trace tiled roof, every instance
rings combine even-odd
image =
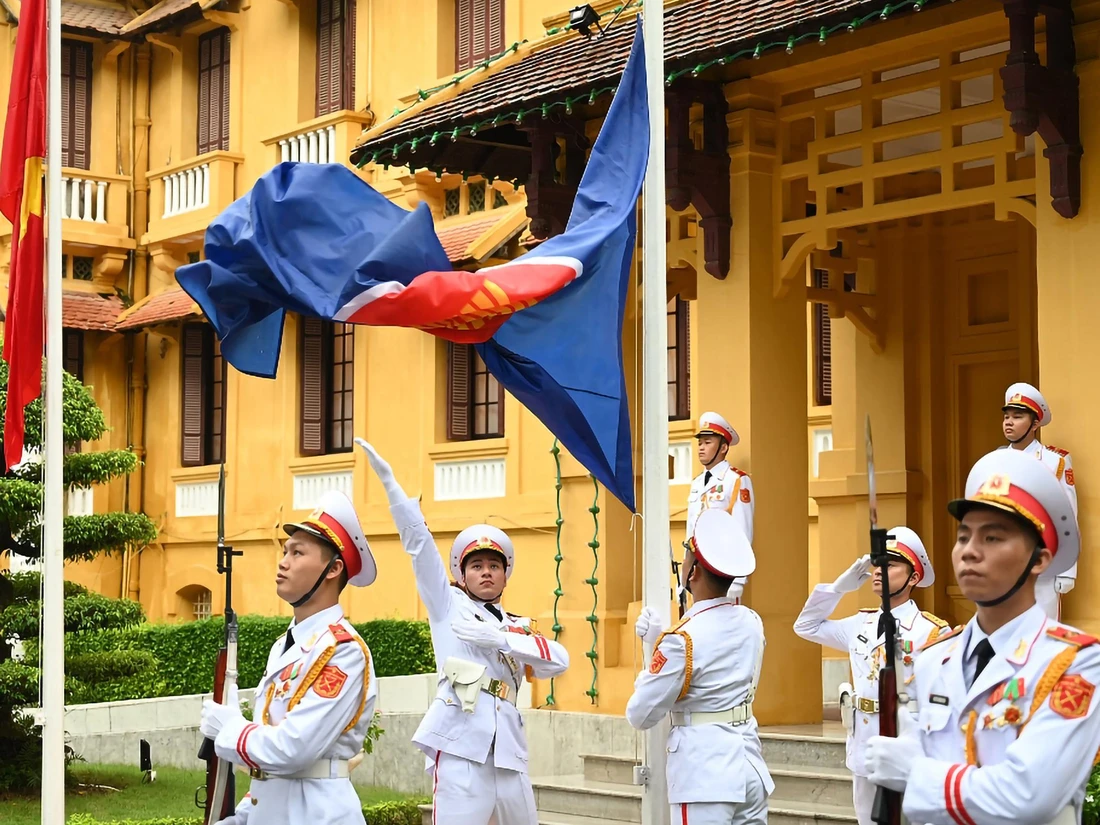
[[[62,3],[62,26],[66,29],[112,35],[119,35],[125,25],[134,18],[134,14],[121,7],[67,1]]]
[[[436,232],[450,261],[456,264],[482,260],[524,230],[527,224],[525,210],[521,207],[495,209],[485,213],[486,217],[476,220],[455,223],[447,219],[436,225]]]
[[[87,330],[108,331],[113,330],[115,322],[124,307],[117,296],[107,296],[91,293],[66,291],[62,292],[62,326],[66,328]]]
[[[143,299],[127,310],[120,316],[115,326],[116,330],[129,330],[178,320],[193,315],[201,314],[198,306],[182,288],[174,287]]]
[[[615,84],[624,67],[635,29],[633,20],[624,15],[602,40],[590,40],[573,32],[556,44],[543,41],[519,49],[523,59],[514,62],[502,61],[500,69],[473,76],[472,84],[452,95],[444,92],[396,119],[391,127],[381,123],[362,140],[362,146],[376,149],[394,144],[410,137],[491,117],[497,113],[532,108],[535,103],[564,99],[567,95]],[[867,0],[687,0],[665,9],[665,58],[668,69],[691,64],[705,57],[716,57],[766,38],[774,41],[791,32],[817,31],[823,21],[853,10],[866,14],[876,6]],[[352,154],[361,157],[362,148]]]
[[[123,33],[128,34],[137,34],[154,30],[169,22],[171,18],[190,12],[196,16],[202,12],[217,6],[222,0],[160,0],[162,1],[128,23]]]

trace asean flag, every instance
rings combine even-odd
[[[424,204],[410,212],[394,204],[343,165],[282,163],[274,168],[212,222],[205,237],[205,260],[177,269],[176,279],[200,306],[222,341],[221,352],[236,369],[254,376],[275,377],[286,312],[350,323],[416,328],[456,343],[474,344],[489,370],[510,393],[536,415],[589,472],[632,511],[635,503],[629,415],[623,371],[622,326],[636,233],[635,213],[648,155],[648,113],[640,20],[624,75],[588,161],[565,232],[511,262],[473,272],[454,271],[436,234],[430,209]]]

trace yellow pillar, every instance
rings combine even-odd
[[[795,285],[784,297],[775,297],[773,286],[775,264],[772,208],[775,118],[772,112],[746,107],[734,86],[728,119],[731,137],[731,196],[733,227],[731,272],[723,282],[700,274],[696,306],[700,381],[696,387],[699,411],[715,409],[727,417],[741,435],[741,443],[730,452],[731,463],[751,473],[756,494],[754,537],[757,567],[746,591],[746,602],[762,616],[768,643],[755,711],[762,724],[819,722],[822,710],[818,651],[795,636],[791,627],[805,600],[808,564],[807,497],[805,285]]]
[[[1100,438],[1091,424],[1100,405],[1100,384],[1089,369],[1089,355],[1096,347],[1096,319],[1100,313],[1100,285],[1094,275],[1096,261],[1100,258],[1100,167],[1090,153],[1100,146],[1100,65],[1094,59],[1078,62],[1081,143],[1087,148],[1081,167],[1081,210],[1075,218],[1066,220],[1054,212],[1049,201],[1049,164],[1042,156],[1042,142],[1036,138],[1038,343],[1041,389],[1053,412],[1052,424],[1043,429],[1043,441],[1070,450],[1074,463],[1083,549],[1075,590],[1062,600],[1062,620],[1092,634],[1100,631],[1100,558],[1093,547],[1100,534]],[[1087,42],[1078,26],[1077,41],[1080,49]]]

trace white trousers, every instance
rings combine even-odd
[[[1060,619],[1060,596],[1055,590],[1055,582],[1053,577],[1049,578],[1041,578],[1036,581],[1036,601],[1050,619],[1057,621]]]
[[[445,753],[438,753],[433,770],[433,825],[488,825],[491,821],[497,825],[537,825],[538,821],[535,802],[530,779],[526,773],[497,768],[489,762],[481,764]]]
[[[759,776],[753,769],[746,780],[745,801],[741,802],[688,803],[671,805],[671,825],[767,825],[768,795]]]
[[[858,825],[874,825],[871,818],[873,805],[878,787],[866,777],[853,775],[853,801]]]

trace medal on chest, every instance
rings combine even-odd
[[[302,663],[298,662],[287,665],[278,675],[273,682],[274,689],[273,698],[282,698],[289,693],[293,682],[297,679],[300,674]]]

